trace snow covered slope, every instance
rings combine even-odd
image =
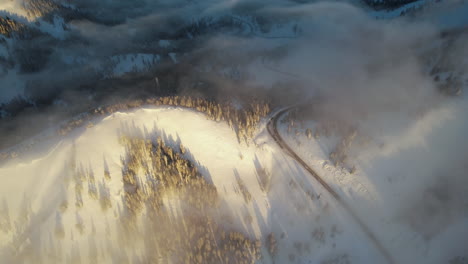
[[[467,212],[465,162],[464,148],[466,101],[461,88],[468,79],[460,75],[468,64],[456,64],[467,52],[456,34],[439,33],[466,25],[466,1],[415,1],[398,9],[371,11],[336,1],[315,3],[277,0],[267,7],[260,1],[142,1],[82,1],[75,7],[65,4],[50,10],[46,5],[42,15],[25,17],[12,3],[0,3],[0,17],[5,25],[13,24],[18,30],[2,27],[0,38],[0,100],[1,134],[12,135],[15,141],[45,129],[47,124],[122,97],[143,98],[183,92],[210,97],[249,97],[259,94],[282,104],[316,96],[329,102],[330,110],[357,114],[352,101],[364,106],[359,113],[367,117],[384,105],[382,122],[392,131],[370,131],[363,129],[346,140],[332,134],[311,138],[320,128],[315,119],[301,127],[281,126],[281,132],[291,147],[332,186],[371,230],[397,263],[449,263],[457,257],[466,258]],[[181,107],[147,107],[99,118],[65,136],[45,133],[33,139],[32,148],[0,166],[0,263],[233,263],[386,263],[381,251],[344,208],[295,160],[278,147],[262,123],[250,145],[240,141],[228,124],[208,120],[203,114]],[[407,123],[385,117],[404,114],[403,108],[416,109],[414,122]],[[450,98],[441,103],[420,92],[437,93],[436,82]],[[377,21],[373,18],[395,18],[414,9],[421,9],[417,16],[389,21]],[[19,103],[1,105],[24,92],[31,96],[18,99]],[[49,111],[52,106],[63,115],[54,120]],[[54,1],[27,0],[32,3],[58,3]],[[348,156],[344,164],[334,164],[342,156]],[[320,120],[333,117],[326,110]],[[431,50],[419,57],[420,49]]]
[[[119,112],[100,120],[93,121],[94,125],[76,131],[58,141],[53,139],[38,146],[33,155],[21,156],[2,165],[0,169],[2,203],[1,208],[1,236],[0,263],[89,263],[93,261],[100,263],[145,263],[154,258],[178,264],[177,248],[162,250],[162,245],[154,237],[163,237],[162,233],[151,233],[150,223],[160,226],[165,221],[163,215],[171,220],[163,226],[170,231],[170,237],[188,238],[179,225],[181,221],[189,225],[190,216],[197,217],[193,207],[186,207],[183,193],[163,196],[163,205],[155,216],[146,208],[138,214],[129,234],[126,222],[131,214],[125,207],[127,188],[123,179],[126,170],[122,166],[126,156],[126,147],[121,140],[123,135],[157,142],[158,136],[177,151],[181,143],[184,147],[183,155],[195,164],[205,179],[216,188],[220,201],[218,205],[209,208],[208,219],[222,230],[239,232],[248,239],[261,242],[262,259],[258,259],[258,263],[382,263],[382,257],[340,206],[293,160],[282,153],[264,129],[260,129],[254,144],[238,143],[236,135],[226,124],[207,120],[204,115],[191,110],[164,108],[144,108],[129,112]],[[138,181],[148,188],[147,175],[138,171]],[[216,239],[218,245],[211,245],[221,248],[222,239]],[[225,263],[235,263],[234,258]]]
[[[458,256],[466,257],[466,239],[468,232],[466,158],[462,153],[466,146],[465,142],[460,141],[467,132],[467,126],[463,118],[467,110],[467,97],[463,96],[455,101],[446,103],[423,115],[416,121],[395,131],[373,131],[358,129],[344,135],[335,128],[313,120],[302,122],[293,122],[283,119],[283,125],[280,131],[288,144],[352,207],[377,236],[395,258],[396,263],[450,263]]]

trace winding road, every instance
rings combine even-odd
[[[359,226],[365,234],[375,246],[387,261],[390,264],[397,264],[392,256],[382,244],[371,230],[346,201],[321,177],[301,158],[297,154],[284,140],[279,133],[277,127],[278,122],[281,116],[289,111],[295,107],[289,107],[279,111],[272,116],[268,122],[267,127],[268,132],[282,150],[290,156],[300,164],[314,179],[318,181],[333,198],[350,214],[353,219]]]

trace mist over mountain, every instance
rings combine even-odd
[[[46,263],[92,260],[113,263],[183,263],[222,263],[217,253],[201,255],[216,246],[231,263],[466,263],[467,212],[466,141],[463,136],[468,132],[466,88],[468,84],[468,0],[269,0],[133,0],[0,0],[0,178],[17,174],[18,182],[9,177],[1,191],[0,222],[0,263],[31,263],[36,257]],[[207,232],[214,234],[207,243],[193,242]],[[349,216],[349,211],[363,219],[365,230]],[[136,216],[133,234],[128,225],[128,216]],[[35,172],[46,180],[36,189]],[[179,216],[160,208],[175,208],[184,212]],[[188,243],[176,250],[172,247],[188,236]],[[323,183],[309,176],[310,169],[323,178]],[[295,155],[279,143],[279,134]],[[189,231],[201,221],[203,231]],[[162,233],[156,240],[145,234]],[[55,241],[65,241],[63,251]],[[198,195],[202,192],[213,196],[209,199]],[[351,243],[355,236],[363,243]],[[111,237],[106,245],[104,233]]]
[[[39,115],[37,124],[48,122],[40,115],[45,115],[54,122],[61,119],[61,115],[75,114],[90,108],[124,98],[137,98],[175,94],[196,94],[214,98],[233,95],[242,97],[253,92],[274,97],[276,93],[267,92],[272,86],[283,98],[281,86],[290,81],[296,69],[278,75],[273,66],[278,60],[287,59],[297,46],[314,45],[326,33],[365,39],[359,45],[376,45],[365,41],[367,31],[380,31],[380,22],[373,19],[382,15],[392,17],[393,8],[379,9],[380,14],[374,15],[370,3],[335,1],[327,4],[314,1],[274,1],[266,5],[257,1],[110,1],[70,3],[65,1],[39,0],[5,1],[0,22],[1,27],[0,60],[2,68],[0,110],[4,118],[16,116],[20,119],[32,112]],[[323,5],[331,5],[323,12],[328,12],[332,17],[337,9],[347,17],[341,22],[335,19],[331,24],[327,13],[313,14]],[[254,79],[266,72],[277,79],[273,82],[257,84]],[[411,3],[395,1],[377,1],[405,8]],[[394,33],[404,39],[415,39],[408,30]],[[432,1],[416,1],[431,10]],[[11,125],[9,121],[1,124],[2,129]],[[394,56],[405,56],[396,50]],[[365,29],[371,26],[375,24],[375,29]],[[260,63],[260,67],[248,67]],[[319,27],[328,24],[331,28]],[[335,43],[341,40],[331,39]],[[405,11],[411,10],[411,5]]]

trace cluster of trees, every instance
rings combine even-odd
[[[223,252],[228,252],[227,256],[224,256],[224,260],[223,263],[236,263],[240,264],[255,263],[261,256],[261,242],[257,240],[258,241],[253,241],[245,237],[242,233],[236,232],[232,232],[226,233],[222,231],[221,232],[220,246]],[[205,261],[201,263],[206,263]]]
[[[348,151],[351,144],[354,140],[356,138],[357,134],[356,130],[353,131],[353,132],[345,134],[339,144],[336,145],[334,150],[330,153],[330,159],[334,164],[336,166],[344,164],[347,161],[348,157]]]
[[[19,34],[24,31],[27,27],[25,25],[7,17],[3,18],[4,17],[0,17],[0,35],[2,35],[8,38],[12,38],[14,34]]]
[[[257,166],[256,169],[257,176],[257,180],[261,189],[264,193],[269,193],[271,185],[271,180],[272,174],[263,167],[261,166]]]
[[[194,208],[201,209],[207,206],[213,207],[219,201],[216,188],[205,180],[193,163],[184,156],[185,148],[181,145],[174,147],[168,146],[160,136],[155,142],[139,138],[130,137],[124,134],[120,138],[120,143],[126,147],[126,156],[122,158],[122,178],[124,185],[124,199],[126,208],[131,214],[136,215],[146,205],[153,211],[159,209],[162,205],[162,197],[167,192],[177,192],[178,196],[183,197],[186,203]],[[142,181],[138,175],[145,175]]]
[[[363,0],[363,2],[371,7],[376,10],[386,10],[384,9],[392,10],[403,7],[400,13],[400,16],[412,16],[419,12],[420,12],[428,8],[441,1],[442,0],[435,0],[427,1],[422,4],[417,5],[407,5],[409,4],[420,0]],[[405,5],[409,6],[404,7]]]
[[[44,33],[40,31],[21,22],[19,22],[12,18],[8,16],[2,17],[0,15],[0,34],[7,38],[13,38],[26,41],[30,41],[34,38],[39,37],[44,35]],[[31,55],[31,52],[25,52],[25,47],[20,46],[18,49],[21,49],[21,51]],[[15,47],[20,45],[19,43],[15,43]],[[38,43],[35,43],[37,48]]]
[[[248,203],[251,201],[252,197],[251,193],[249,192],[247,187],[243,180],[239,177],[236,178],[237,184],[237,188],[235,189],[236,193],[241,194],[243,197],[245,202]]]
[[[267,237],[267,238],[266,242],[268,251],[272,257],[276,256],[278,252],[277,240],[276,239],[274,233],[270,233]]]
[[[326,236],[325,231],[323,227],[317,227],[319,228],[315,228],[311,233],[311,235],[316,241],[324,244],[326,239]]]
[[[214,220],[207,212],[194,212],[196,211],[182,212],[181,216],[176,218],[167,214],[167,211],[160,211],[157,220],[151,222],[151,224],[145,229],[145,233],[156,234],[149,238],[146,244],[147,249],[145,263],[177,263],[198,264],[211,263],[234,264],[253,264],[261,258],[261,241],[251,239],[239,232],[226,230],[219,222]]]
[[[23,0],[22,3],[22,7],[26,12],[27,16],[31,18],[43,17],[52,12],[60,8],[60,7],[55,1],[49,0]]]
[[[457,37],[461,37],[456,35],[461,34],[466,34],[466,28],[464,32],[463,30],[457,31],[458,30],[443,32],[441,37],[445,39],[445,43],[435,50],[432,49],[424,53],[422,57],[425,63],[435,65],[429,72],[429,74],[433,79],[436,84],[439,91],[443,94],[453,96],[457,96],[461,94],[463,87],[463,79],[464,73],[456,68],[465,63],[461,61],[466,56],[454,56],[454,50],[459,50],[460,42],[452,40]],[[435,52],[437,56],[433,56]]]
[[[375,9],[395,9],[407,4],[412,3],[417,1],[419,0],[363,0],[366,4]]]
[[[110,195],[110,191],[107,185],[106,181],[110,180],[110,174],[106,174],[106,169],[104,172],[104,176],[102,180],[97,184],[95,175],[92,169],[90,168],[85,169],[82,164],[77,167],[74,160],[70,167],[73,171],[73,176],[72,178],[74,183],[75,197],[75,204],[76,208],[82,208],[84,204],[83,203],[83,197],[84,183],[87,182],[88,196],[93,200],[99,201],[102,210],[105,211],[112,207],[111,199]]]
[[[173,259],[177,263],[253,263],[260,258],[261,242],[250,239],[240,232],[226,232],[220,224],[212,218],[213,212],[218,209],[220,200],[216,188],[204,179],[193,162],[187,159],[184,154],[188,150],[180,143],[168,145],[160,136],[154,141],[136,137],[131,137],[124,131],[120,138],[120,143],[126,147],[126,156],[122,158],[122,178],[124,185],[124,195],[123,199],[125,208],[129,214],[129,218],[123,219],[123,223],[127,228],[127,232],[135,232],[130,224],[134,223],[133,219],[141,214],[142,209],[146,207],[149,218],[146,228],[156,235],[147,242],[146,247],[150,248],[147,258],[155,257],[156,251],[158,258]],[[175,196],[180,202],[183,209],[180,215],[175,216],[165,209],[165,198]]]
[[[339,125],[333,122],[326,123],[324,124],[318,125],[314,134],[310,128],[307,128],[305,133],[307,138],[311,139],[313,137],[317,139],[322,135],[324,135],[327,137],[331,136],[333,130],[334,131],[340,133],[341,140],[333,149],[329,154],[329,158],[334,165],[335,166],[341,166],[348,169],[351,174],[355,173],[356,167],[349,164],[348,155],[349,149],[351,145],[355,140],[358,135],[356,129],[350,129],[345,132],[341,131]]]
[[[7,16],[3,17],[0,17],[0,34],[8,38],[13,38],[17,39],[14,46],[11,47],[11,55],[17,60],[8,59],[10,60],[4,60],[2,64],[11,67],[17,62],[19,64],[21,73],[29,73],[36,72],[43,68],[46,64],[52,51],[53,50],[49,47],[55,43],[51,38],[45,37],[48,34],[42,32],[37,29],[17,21]]]
[[[349,165],[348,152],[351,144],[355,141],[358,134],[356,128],[344,122],[339,122],[335,120],[319,120],[316,125],[314,131],[310,128],[305,128],[305,136],[309,139],[313,138],[318,139],[321,135],[328,137],[335,135],[339,136],[341,140],[329,154],[329,159],[333,162],[334,166],[341,166],[348,169],[350,173],[354,174],[356,170],[355,166]],[[307,109],[299,109],[294,111],[289,112],[285,120],[288,124],[288,133],[292,133],[293,129],[296,133],[296,136],[299,135],[299,125],[304,128],[303,120],[301,116],[306,116],[303,111]]]
[[[149,140],[142,136],[142,132],[132,133],[131,128],[122,128],[119,141],[126,148],[126,153],[122,158],[122,173],[124,210],[119,212],[122,225],[117,227],[116,234],[122,238],[117,240],[123,250],[133,243],[142,243],[145,251],[141,258],[146,263],[172,262],[177,263],[232,263],[253,264],[261,258],[262,241],[249,238],[243,233],[227,229],[223,217],[231,216],[230,212],[220,207],[220,200],[215,186],[204,179],[194,163],[186,157],[191,153],[179,142],[168,141],[160,137],[155,140]],[[106,181],[114,178],[104,160],[104,168],[102,177],[94,173],[91,167],[76,164],[76,158],[73,154],[70,164],[76,197],[76,208],[83,207],[83,196],[86,190],[91,199],[99,200],[103,209],[110,207],[109,189],[105,185]],[[68,224],[63,222],[61,213],[65,213],[68,204],[65,200],[56,215],[54,233],[57,239],[64,238]],[[85,233],[86,224],[76,211],[76,222],[73,226],[81,236]],[[8,210],[5,204],[0,209],[2,215],[0,223],[4,229],[11,224],[4,216],[8,216]],[[181,210],[176,213],[164,203],[169,200],[177,200]],[[272,255],[276,254],[277,248],[275,239],[270,236],[267,241]],[[99,262],[99,254],[89,254],[89,261]],[[139,217],[145,217],[144,221],[135,221]],[[58,250],[56,254],[62,254]]]
[[[160,106],[166,105],[170,106],[185,107],[204,113],[211,119],[215,121],[226,121],[232,129],[236,132],[239,142],[248,142],[253,135],[257,126],[261,119],[270,113],[270,105],[266,102],[257,100],[238,106],[230,102],[225,102],[221,103],[201,98],[197,98],[181,96],[171,96],[165,97],[151,98],[146,100],[136,100],[112,105],[105,107],[101,107],[88,112],[88,113],[70,121],[58,130],[59,135],[66,135],[73,129],[81,126],[96,115],[106,115],[121,111],[140,107],[145,105]]]
[[[76,208],[81,208],[83,205],[83,198],[82,193],[84,186],[83,188],[83,183],[85,179],[86,181],[86,174],[82,167],[80,165],[80,167],[76,169],[76,171],[73,176],[73,179],[75,187],[74,189],[75,191],[75,204]]]
[[[19,68],[21,73],[28,73],[37,72],[43,68],[47,63],[52,52],[51,46],[52,46],[57,42],[45,33],[44,33],[35,28],[5,16],[6,17],[0,17],[0,46],[3,39],[2,37],[16,39],[15,44],[8,48],[10,52],[6,58],[0,56],[0,66],[4,67],[3,71],[6,73],[7,69],[12,69],[17,63],[20,67]],[[26,102],[21,102],[21,98],[17,98],[15,102],[4,105],[4,107],[9,114],[13,114],[27,107],[30,104]]]

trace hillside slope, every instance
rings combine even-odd
[[[94,261],[101,263],[145,263],[149,261],[166,261],[179,264],[182,258],[192,258],[193,263],[199,263],[196,256],[210,253],[210,247],[220,251],[227,263],[240,263],[242,259],[249,263],[256,260],[264,263],[307,262],[320,263],[362,263],[379,262],[380,255],[335,201],[290,158],[284,155],[262,128],[252,144],[239,143],[235,134],[226,124],[207,120],[202,114],[181,108],[144,108],[128,112],[118,112],[101,120],[93,120],[94,125],[74,132],[58,142],[50,142],[46,148],[37,146],[37,155],[11,160],[0,168],[2,204],[0,263],[87,263]],[[192,163],[204,180],[196,180],[197,172],[182,182],[177,180]],[[214,237],[207,237],[208,249],[197,242],[208,231]],[[175,179],[178,184],[172,185],[164,179]],[[148,157],[152,162],[137,165]],[[236,255],[235,250],[240,250],[244,258]],[[210,262],[209,255],[199,260]],[[161,163],[159,171],[152,165]],[[225,232],[229,239],[220,237]],[[171,163],[178,170],[174,173]]]

